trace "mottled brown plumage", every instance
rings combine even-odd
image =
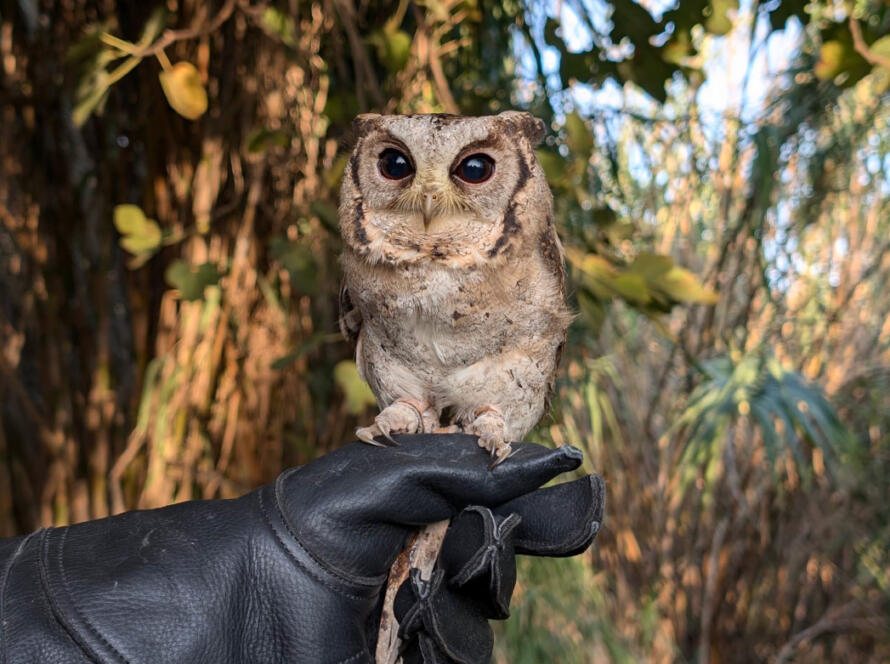
[[[561,248],[553,223],[551,194],[533,149],[543,136],[544,124],[526,113],[508,112],[496,116],[471,118],[441,115],[395,116],[362,115],[355,122],[358,140],[343,179],[339,221],[345,244],[343,255],[344,287],[341,293],[341,330],[356,343],[356,360],[362,376],[368,381],[382,410],[372,425],[356,432],[366,442],[390,433],[430,431],[450,426],[478,435],[481,443],[500,461],[510,452],[508,442],[522,439],[543,415],[571,315],[565,303],[565,275]],[[489,161],[494,169],[486,181],[473,180]]]

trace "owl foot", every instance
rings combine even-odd
[[[384,409],[376,416],[373,424],[367,427],[360,427],[355,432],[358,439],[369,444],[383,447],[399,445],[393,438],[391,434],[424,432],[428,423],[430,410],[426,405],[410,399],[402,398],[395,401]],[[376,441],[380,435],[389,441],[389,445]],[[439,423],[436,417],[435,425],[429,422],[430,430]]]
[[[490,470],[511,456],[514,451],[509,443],[505,439],[505,424],[503,416],[499,409],[490,405],[477,409],[474,413],[474,421],[465,428],[466,432],[478,436],[478,442],[479,446],[489,451],[491,457]]]

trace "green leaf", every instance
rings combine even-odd
[[[292,48],[297,47],[297,37],[296,26],[293,18],[275,7],[269,6],[263,12],[261,18],[261,22],[264,28],[269,32],[275,35],[286,45]]]
[[[113,222],[117,230],[122,236],[120,242],[121,246],[131,254],[148,256],[155,252],[160,246],[162,241],[162,232],[158,224],[153,220],[147,218],[141,208],[135,205],[125,204],[114,207]]]
[[[565,178],[566,170],[566,161],[557,153],[545,150],[536,150],[535,153],[537,157],[538,161],[544,172],[548,182],[553,187],[564,187],[567,183]]]
[[[307,353],[317,349],[325,343],[329,338],[330,334],[322,332],[320,333],[315,333],[305,340],[293,351],[275,359],[269,367],[275,370],[282,370]]]
[[[728,14],[730,10],[738,10],[738,0],[710,0],[710,14],[705,22],[705,28],[709,33],[720,36],[729,33],[733,26],[732,21]]]
[[[833,80],[843,69],[843,64],[846,56],[845,47],[841,42],[834,40],[824,42],[820,47],[819,52],[819,58],[814,67],[814,75],[821,80]]]
[[[121,235],[139,233],[143,229],[147,221],[144,213],[139,206],[128,204],[123,204],[115,207],[113,221],[115,227]]]
[[[663,276],[671,270],[674,266],[673,260],[669,256],[653,254],[646,252],[641,252],[634,260],[629,268],[641,274],[648,280],[654,280]]]
[[[177,259],[168,266],[164,274],[165,280],[168,285],[178,290],[182,299],[188,301],[198,300],[204,298],[204,291],[206,287],[216,285],[222,275],[217,270],[212,263],[204,263],[194,268],[183,260]]]
[[[373,32],[367,37],[367,42],[375,48],[379,61],[391,72],[395,73],[401,71],[409,60],[412,41],[411,35],[401,30],[384,28]]]
[[[341,181],[350,157],[348,153],[344,152],[337,157],[334,161],[331,168],[324,173],[323,177],[324,181],[328,188],[335,191],[339,188]]]
[[[208,107],[208,97],[197,68],[189,62],[182,61],[173,65],[171,69],[160,72],[159,77],[162,88],[170,106],[183,117],[191,120],[195,120],[205,113]]]
[[[645,281],[641,275],[636,274],[629,272],[625,272],[612,279],[610,284],[612,289],[624,299],[636,304],[645,304],[652,300]]]
[[[339,215],[337,209],[330,202],[319,200],[315,200],[310,203],[310,211],[318,217],[327,230],[335,234],[339,233]]]
[[[585,122],[577,112],[567,114],[565,123],[566,135],[566,143],[572,153],[577,156],[583,156],[585,159],[589,157],[594,145],[592,132]]]
[[[343,360],[334,367],[334,379],[336,383],[344,393],[347,410],[354,415],[360,414],[368,408],[376,405],[376,400],[369,386],[360,376],[355,362],[350,360]]]
[[[674,300],[684,302],[694,302],[710,304],[716,303],[718,299],[717,294],[705,288],[694,274],[683,268],[674,265],[655,285]]]
[[[280,147],[285,148],[289,146],[291,141],[291,136],[287,133],[281,130],[277,130],[261,127],[256,129],[247,137],[246,146],[248,151],[252,153],[259,153],[273,147]]]
[[[295,241],[289,241],[282,238],[273,238],[270,244],[270,252],[288,272],[292,285],[298,292],[306,294],[314,294],[318,292],[319,287],[317,262],[311,248],[305,244]]]
[[[890,59],[890,35],[885,35],[872,43],[868,48],[870,53],[877,56]]]
[[[686,59],[694,54],[694,50],[690,33],[687,29],[675,33],[662,49],[663,56],[666,61],[676,65],[681,65]]]

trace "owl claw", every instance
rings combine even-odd
[[[465,430],[478,436],[478,445],[489,452],[491,460],[488,468],[491,469],[503,462],[515,452],[509,443],[505,439],[505,423],[503,415],[497,407],[488,404],[478,409],[473,413],[474,419]]]
[[[409,399],[398,399],[377,414],[372,425],[356,429],[356,435],[359,440],[374,445],[384,447],[400,445],[393,437],[393,433],[421,433],[426,431],[424,414],[428,409],[426,405]],[[390,444],[381,443],[374,439],[383,436]]]
[[[378,447],[389,447],[392,445],[399,445],[388,434],[384,434],[376,424],[376,423],[366,427],[360,427],[356,429],[355,434],[358,439],[363,442]],[[383,436],[389,440],[391,445],[376,441],[376,436]]]
[[[392,446],[399,446],[399,443],[391,436],[389,424],[384,421],[376,423],[376,424],[384,438],[385,438],[390,442]]]
[[[498,465],[515,454],[519,450],[514,450],[509,443],[503,442],[500,447],[493,447],[491,451],[491,461],[488,467],[489,471]]]

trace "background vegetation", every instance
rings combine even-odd
[[[554,190],[578,309],[553,415],[537,429],[537,440],[578,445],[609,484],[608,519],[593,551],[572,560],[524,560],[512,617],[500,630],[496,656],[500,662],[806,662],[890,660],[890,161],[890,3],[877,0],[681,0],[677,3],[586,0],[399,0],[174,0],[135,3],[112,0],[0,0],[0,536],[188,499],[235,496],[348,440],[374,410],[336,327],[337,261],[336,198],[349,122],[358,111],[491,113],[506,108],[529,108],[553,127],[540,155]]]

